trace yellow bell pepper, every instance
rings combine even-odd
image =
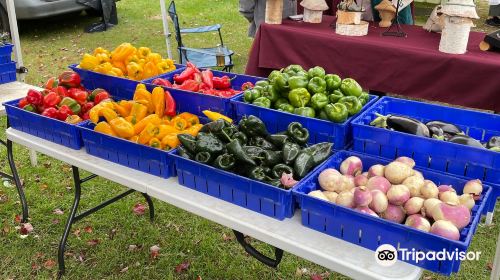
[[[137,83],[136,90],[141,89],[146,90],[146,85],[141,83],[139,84],[138,85]]]
[[[88,70],[92,70],[97,67],[100,63],[100,61],[94,56],[87,53],[85,53],[80,63],[80,68]]]
[[[110,75],[118,77],[123,77],[124,75],[121,69],[114,67],[110,70],[112,71],[107,72],[108,75]]]
[[[162,139],[168,134],[173,133],[179,133],[179,131],[172,126],[168,125],[161,124],[157,127],[159,127],[159,132],[157,136],[157,138]]]
[[[139,57],[136,55],[132,55],[126,58],[128,59],[125,60],[125,64],[129,64],[129,63],[133,62],[137,63],[139,61]]]
[[[152,138],[149,142],[149,146],[152,146],[150,147],[161,149],[161,141],[157,138],[156,137]]]
[[[137,143],[138,139],[139,136],[137,135],[135,135],[129,138],[128,139],[128,140],[133,142],[136,143]]]
[[[217,112],[214,112],[209,110],[205,110],[203,111],[202,111],[210,120],[215,121],[219,119],[223,119],[229,122],[230,123],[234,122],[233,121],[232,119],[224,115]]]
[[[123,72],[121,73],[126,73],[127,69],[125,63],[122,61],[112,61],[111,63],[113,66],[114,67],[119,69]]]
[[[157,137],[158,133],[159,134],[159,127],[151,123],[148,123],[144,129],[143,129],[139,135],[138,143],[141,144],[147,144],[152,138]]]
[[[97,124],[99,120],[99,116],[100,118],[102,115],[101,109],[106,108],[113,109],[113,105],[112,102],[106,101],[107,102],[102,102],[92,108],[89,112],[89,118],[93,123]]]
[[[108,108],[103,108],[98,112],[105,118],[108,123],[112,120],[116,118],[118,118],[118,114],[113,110]]]
[[[118,118],[113,119],[108,123],[110,124],[113,131],[115,131],[117,135],[123,138],[129,138],[135,135],[134,128],[132,124],[127,121],[122,117],[118,117]]]
[[[162,56],[160,54],[156,53],[152,53],[148,54],[148,55],[146,59],[149,62],[153,62],[155,65],[161,62],[162,60]]]
[[[97,72],[105,74],[111,71],[113,67],[113,66],[110,62],[106,62],[99,65],[95,68],[94,69],[95,72]]]
[[[122,100],[118,102],[118,106],[119,105],[129,112],[129,115],[132,108],[132,104],[133,106],[134,102],[130,100]]]
[[[162,61],[157,64],[156,63],[157,69],[157,71],[161,74],[166,73],[170,71],[170,65],[169,65],[165,62]]]
[[[151,52],[151,50],[149,48],[145,47],[139,47],[139,49],[137,51],[138,57],[144,59],[146,59]]]
[[[126,118],[133,124],[135,124],[145,118],[147,114],[147,107],[139,103],[134,103],[132,106],[131,111],[129,117]]]
[[[134,80],[141,80],[142,78],[143,70],[142,66],[135,62],[131,62],[126,65],[127,70],[127,73],[128,77]]]
[[[200,122],[198,116],[195,115],[191,113],[187,112],[184,112],[178,115],[177,116],[182,118],[186,120],[188,124],[189,127],[193,125],[199,124]]]
[[[193,136],[197,136],[199,132],[203,126],[202,124],[196,124],[182,131],[182,133],[184,133],[189,134]]]
[[[163,137],[161,141],[162,147],[165,149],[169,149],[167,150],[173,149],[180,145],[180,141],[178,140],[177,135],[179,133],[170,133]]]
[[[119,104],[115,102],[113,102],[113,108],[116,113],[122,117],[126,118],[127,117],[130,115],[130,109],[125,108],[127,107],[122,106]]]
[[[134,130],[136,134],[140,134],[145,128],[149,123],[151,123],[156,126],[160,124],[161,120],[156,114],[152,114],[147,116],[138,122],[134,125]]]
[[[138,86],[134,94],[133,99],[133,100],[141,103],[147,106],[148,110],[148,113],[153,113],[155,112],[155,108],[152,102],[152,96],[150,92],[143,88]]]
[[[162,118],[164,114],[165,108],[165,92],[163,88],[161,87],[155,87],[152,92],[152,93],[151,97],[152,103],[155,109],[154,112],[159,118]]]
[[[96,56],[99,54],[104,54],[108,56],[110,55],[109,51],[101,47],[96,48],[93,52],[93,55]]]
[[[132,55],[136,52],[136,48],[134,47],[129,43],[123,43],[120,45],[111,52],[111,60],[114,61],[122,61],[122,62],[126,60],[126,58]]]
[[[108,54],[103,53],[99,53],[95,55],[95,56],[99,62],[99,64],[105,63],[106,62],[110,62],[110,58]]]
[[[99,122],[94,128],[94,132],[95,131],[105,134],[113,136],[117,136],[117,135],[113,130],[111,126],[106,122],[102,121],[103,122]]]
[[[180,131],[185,130],[187,127],[188,129],[188,122],[184,119],[180,117],[177,116],[173,118],[170,123],[176,129]]]
[[[146,63],[143,68],[143,77],[144,79],[149,78],[155,76],[159,74],[157,70],[157,68],[154,62],[149,61],[149,62]]]
[[[71,115],[66,118],[65,122],[71,124],[76,124],[82,121],[82,117],[81,119],[78,115]]]

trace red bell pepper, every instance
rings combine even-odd
[[[251,82],[246,82],[242,84],[241,89],[243,91],[247,90],[248,89],[252,89],[254,86],[255,85]]]
[[[84,104],[87,100],[88,95],[87,92],[79,89],[72,88],[68,90],[70,97],[77,101],[80,104]]]
[[[213,78],[213,82],[214,88],[218,89],[223,90],[231,88],[231,78],[230,78],[226,75],[225,75],[221,77],[215,77]]]
[[[57,93],[52,91],[45,96],[44,97],[43,102],[43,106],[46,108],[54,107],[60,103],[61,102],[61,98]]]
[[[57,87],[58,85],[58,80],[54,77],[49,78],[45,83],[44,86],[45,89],[50,90],[51,90]]]
[[[168,87],[172,87],[172,83],[169,80],[161,78],[157,78],[152,81],[152,84],[160,86]]]
[[[88,112],[89,111],[94,107],[94,102],[88,101],[90,102],[87,102],[83,104],[82,104],[81,108],[81,112],[84,113]]]
[[[208,88],[211,89],[214,87],[213,80],[213,72],[209,69],[208,69],[201,72],[202,81],[205,86],[206,84]]]
[[[176,114],[176,104],[175,100],[171,95],[169,91],[165,91],[165,108],[164,115],[171,116],[175,116]]]
[[[106,92],[105,90],[100,88],[98,88],[94,89],[91,93],[91,94],[88,95],[88,100],[90,101],[94,101],[96,95],[101,92]],[[109,93],[108,94],[109,96]]]
[[[27,94],[26,100],[27,98],[28,103],[33,105],[38,106],[42,105],[43,101],[43,97],[42,93],[36,90],[30,89]]]
[[[79,75],[76,72],[67,70],[62,73],[61,73],[58,79],[60,85],[70,88],[79,87],[81,86],[81,79]]]
[[[74,114],[72,110],[66,105],[62,105],[57,112],[57,119],[62,120],[60,121],[64,121],[68,118],[67,117]]]
[[[19,108],[23,108],[27,105],[29,105],[29,101],[28,103],[27,98],[23,98],[18,102],[18,106]]]
[[[70,96],[67,89],[63,86],[58,86],[52,91],[54,91],[58,94],[63,98],[64,97],[68,97]]]
[[[195,92],[198,92],[200,88],[200,83],[199,83],[194,80],[185,80],[178,88],[178,89]]]
[[[198,84],[202,84],[203,82],[201,73],[194,73],[193,76],[193,80],[197,82]]]
[[[83,120],[86,120],[90,119],[89,115],[89,111],[88,111],[84,113],[81,117]]]
[[[174,82],[178,84],[182,84],[182,83],[190,78],[191,78],[192,75],[195,74],[197,69],[194,68],[196,67],[190,67],[189,64],[191,63],[188,63],[188,67],[180,74],[175,74],[174,77]]]
[[[56,108],[52,107],[48,108],[44,109],[44,110],[41,114],[44,116],[51,118],[57,118],[58,114],[58,110]]]
[[[186,66],[189,68],[190,68],[194,69],[195,73],[200,73],[200,70],[191,62],[187,62]]]
[[[96,105],[105,100],[110,99],[111,99],[109,93],[105,91],[100,91],[102,92],[97,93],[94,98],[94,104]]]

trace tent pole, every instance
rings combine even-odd
[[[24,66],[23,62],[22,53],[19,35],[17,21],[16,13],[15,11],[14,0],[7,0],[6,5],[7,3],[7,9],[10,26],[10,33],[14,47],[15,60],[17,64],[16,67],[17,69],[22,70],[18,74],[18,81],[24,82],[26,73],[24,70]]]
[[[169,59],[173,59],[172,56],[170,42],[170,36],[169,27],[168,18],[165,0],[160,0],[161,12],[162,13],[163,29],[164,34],[167,48],[167,54]]]

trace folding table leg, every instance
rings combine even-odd
[[[245,241],[243,233],[233,230],[234,233],[238,242],[242,245],[246,252],[255,258],[259,261],[268,266],[275,268],[278,266],[281,261],[283,254],[283,250],[280,249],[275,247],[275,259],[272,259],[264,255],[258,251]]]

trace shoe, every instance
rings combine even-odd
[[[500,27],[500,18],[496,17],[495,17],[488,19],[484,22],[488,25],[495,27]]]

